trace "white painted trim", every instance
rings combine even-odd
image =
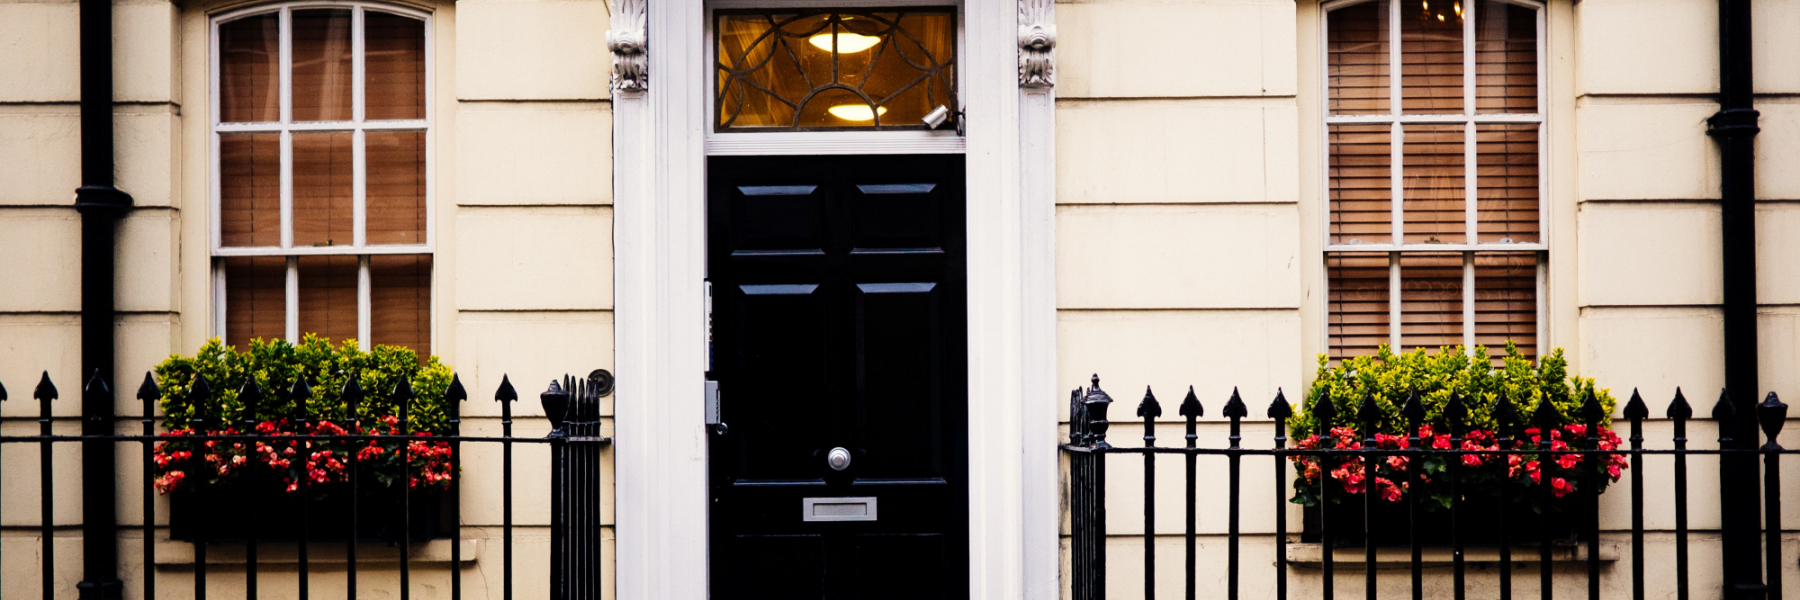
[[[706,154],[710,156],[897,154],[959,154],[966,151],[965,139],[951,131],[891,131],[873,132],[841,131],[839,132],[717,133],[709,135],[705,143]]]
[[[615,332],[619,392],[617,470],[617,596],[622,600],[708,597],[707,568],[696,561],[707,549],[706,494],[706,456],[702,413],[704,354],[703,315],[705,160],[712,103],[707,89],[712,72],[703,0],[667,0],[653,4],[647,18],[649,91],[613,93]],[[1055,387],[1054,181],[1054,96],[1044,91],[1025,93],[1018,86],[1018,11],[1015,1],[971,0],[962,7],[960,97],[969,115],[966,138],[968,210],[970,598],[979,599],[1053,598],[1059,595],[1058,484],[1055,444],[1058,399]],[[767,151],[796,151],[771,144]]]
[[[286,339],[296,343],[300,340],[298,256],[358,256],[358,342],[363,349],[371,348],[372,284],[369,268],[371,255],[433,255],[435,242],[435,150],[431,125],[435,111],[434,39],[432,13],[384,3],[337,0],[312,0],[238,9],[212,16],[209,23],[208,68],[210,135],[210,251],[214,258],[268,256],[286,257]],[[308,8],[335,8],[351,10],[352,116],[348,121],[294,123],[292,108],[292,10]],[[314,248],[293,245],[293,136],[295,132],[350,132],[352,136],[352,243]],[[281,237],[280,246],[251,247],[224,247],[222,241],[221,133],[278,133],[280,137],[280,185]],[[367,245],[367,156],[365,131],[423,131],[425,135],[425,216],[424,243],[407,245]],[[221,123],[219,25],[244,17],[274,13],[278,16],[279,120],[274,122]],[[371,10],[420,20],[425,43],[424,88],[424,119],[365,121],[366,87],[365,11]],[[226,336],[226,301],[224,261],[214,260],[211,336]],[[438,340],[435,311],[437,294],[433,291],[430,337]],[[436,274],[436,260],[430,273]]]
[[[1463,345],[1472,351],[1476,334],[1474,253],[1480,251],[1535,252],[1537,259],[1537,351],[1541,354],[1548,343],[1548,318],[1546,265],[1551,226],[1549,212],[1547,69],[1547,5],[1533,0],[1499,0],[1535,11],[1537,36],[1537,109],[1535,113],[1477,113],[1475,4],[1464,7],[1466,18],[1463,25],[1463,112],[1459,114],[1403,114],[1401,2],[1389,1],[1388,21],[1390,113],[1367,115],[1332,115],[1330,95],[1329,28],[1332,11],[1375,0],[1335,0],[1322,3],[1319,10],[1318,46],[1320,117],[1325,126],[1320,129],[1320,212],[1321,260],[1326,253],[1389,252],[1389,343],[1397,352],[1403,348],[1401,255],[1412,252],[1463,252]],[[1479,243],[1478,204],[1478,124],[1538,123],[1539,171],[1539,243]],[[1404,169],[1405,124],[1452,124],[1463,125],[1465,172],[1465,244],[1405,244]],[[1390,125],[1391,219],[1392,242],[1384,244],[1331,244],[1330,130],[1332,125]],[[1322,270],[1324,289],[1330,291],[1330,268]],[[1330,331],[1325,327],[1323,348],[1329,348]],[[1325,300],[1325,312],[1329,316],[1330,300]]]

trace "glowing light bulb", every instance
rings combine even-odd
[[[842,53],[851,53],[865,51],[881,42],[881,38],[877,36],[869,36],[846,32],[836,34],[837,52]],[[829,51],[833,50],[832,39],[833,35],[829,33],[820,33],[808,38],[809,43],[822,50]]]
[[[837,118],[850,121],[872,121],[877,114],[885,114],[888,110],[884,107],[872,110],[867,104],[846,104],[829,107],[828,112]]]
[[[1437,20],[1440,22],[1445,22],[1445,17],[1442,13],[1437,15]]]
[[[1430,9],[1428,0],[1422,0],[1422,9],[1426,11]]]

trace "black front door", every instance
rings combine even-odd
[[[714,598],[775,599],[963,598],[967,596],[966,368],[963,156],[904,156],[712,158],[709,163],[709,276],[713,298],[710,378],[719,381],[721,426],[710,435],[711,590]]]

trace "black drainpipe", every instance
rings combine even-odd
[[[82,396],[83,435],[113,435],[114,397],[106,388],[114,379],[115,334],[114,311],[115,272],[114,249],[116,222],[132,205],[132,197],[114,187],[112,0],[79,0],[80,70],[81,186],[77,189],[75,206],[81,216],[81,337],[82,373],[88,388]],[[104,441],[83,442],[82,474],[83,488],[83,580],[77,585],[81,600],[113,600],[123,597],[119,576],[114,505],[116,472],[112,443]]]
[[[1708,119],[1708,133],[1720,146],[1722,184],[1724,361],[1726,392],[1737,416],[1723,427],[1733,440],[1731,447],[1757,448],[1758,430],[1754,419],[1758,388],[1758,357],[1754,141],[1758,131],[1758,113],[1753,107],[1752,13],[1750,0],[1719,0],[1720,111]],[[1727,455],[1721,457],[1722,562],[1725,587],[1723,597],[1729,600],[1764,599],[1767,591],[1762,582],[1760,535],[1761,517],[1758,465],[1753,455]]]

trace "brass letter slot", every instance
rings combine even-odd
[[[803,498],[803,521],[877,521],[877,497],[826,497],[824,498]]]

